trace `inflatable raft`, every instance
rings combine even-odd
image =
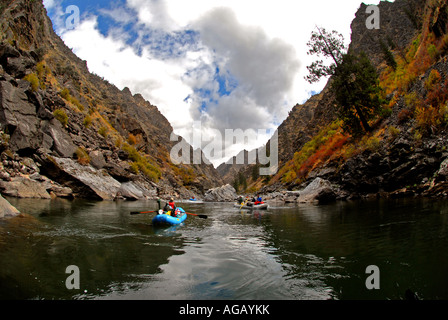
[[[254,204],[250,202],[243,204],[238,204],[238,203],[233,206],[237,207],[241,209],[252,210],[261,210],[266,209],[268,208],[268,204],[263,202],[263,203],[258,204]]]
[[[168,212],[163,212],[161,209],[159,212],[153,219],[152,222],[153,225],[176,225],[180,224],[186,220],[187,216],[186,211],[179,207],[175,209],[175,215],[172,215],[170,211]]]

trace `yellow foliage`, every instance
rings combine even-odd
[[[434,69],[432,70],[431,70],[430,74],[425,82],[425,89],[429,91],[433,89],[435,85],[439,83],[441,79],[441,76],[439,72],[435,69]]]
[[[38,76],[34,73],[33,73],[26,75],[24,78],[24,80],[28,81],[31,85],[31,87],[32,91],[36,92],[39,88],[40,86],[40,82]]]
[[[82,165],[88,165],[90,162],[90,158],[86,151],[82,148],[80,147],[76,149],[75,155],[76,153],[77,162]]]

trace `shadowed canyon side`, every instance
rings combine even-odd
[[[0,8],[1,21],[0,52],[0,114],[1,136],[0,191],[5,196],[40,198],[63,197],[80,197],[101,200],[126,199],[143,199],[172,196],[181,197],[202,196],[208,189],[222,185],[221,178],[212,164],[188,165],[174,165],[170,159],[170,149],[179,142],[169,140],[174,129],[157,108],[138,94],[132,94],[128,88],[121,90],[88,70],[86,61],[79,59],[54,32],[51,22],[41,1],[2,1]]]
[[[337,116],[337,104],[331,88],[334,77],[330,77],[324,90],[301,105],[296,105],[278,129],[280,171],[273,177],[259,177],[254,174],[254,165],[241,167],[233,178],[234,184],[241,193],[265,193],[265,199],[276,199],[289,202],[332,201],[339,199],[354,199],[362,197],[406,197],[411,196],[444,197],[448,194],[446,179],[448,157],[446,136],[448,124],[448,85],[447,81],[448,59],[448,9],[446,0],[397,0],[393,2],[379,2],[380,29],[367,29],[366,22],[370,15],[362,3],[351,24],[352,34],[348,53],[355,55],[365,53],[377,71],[382,103],[379,112],[368,122],[373,130],[356,137],[343,130]],[[313,189],[313,196],[303,196],[309,191]],[[226,168],[226,172],[231,172],[231,168]]]

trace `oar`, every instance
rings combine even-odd
[[[130,212],[131,215],[143,214],[148,213],[152,213],[157,212],[159,211],[145,211],[141,212]]]
[[[200,215],[187,212],[185,212],[186,214],[196,216],[203,219],[207,219],[209,217],[206,215]]]

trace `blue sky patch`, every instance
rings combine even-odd
[[[222,96],[226,96],[230,95],[233,90],[238,86],[238,82],[236,78],[232,76],[229,72],[222,73],[219,67],[216,67],[215,77],[214,80],[218,82],[219,86],[218,94],[222,97]]]

